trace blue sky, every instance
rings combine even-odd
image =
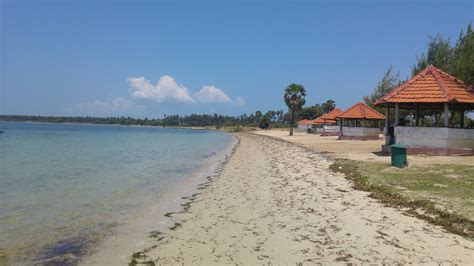
[[[3,0],[1,6],[1,89],[0,114],[61,115],[121,115],[159,117],[165,114],[218,113],[233,115],[252,112],[285,109],[281,94],[287,85],[294,82],[305,86],[308,94],[307,103],[311,105],[332,98],[342,109],[350,106],[372,91],[388,67],[393,64],[403,78],[408,77],[418,55],[425,51],[429,35],[441,34],[454,41],[469,22],[474,21],[474,1],[468,1],[192,1],[17,1]]]

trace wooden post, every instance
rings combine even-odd
[[[460,128],[464,128],[464,122],[465,110],[464,105],[461,105],[460,116]]]
[[[449,127],[449,107],[448,103],[444,103],[444,127]]]
[[[394,120],[395,118],[394,125],[394,126],[398,126],[399,122],[399,104],[397,103],[395,103],[395,115]]]
[[[389,108],[390,110],[388,103],[386,107],[385,123],[385,134],[386,136],[389,135],[389,123],[390,125],[389,121],[390,115]]]
[[[415,113],[416,119],[416,126],[419,126],[419,107],[418,103],[414,104],[416,105],[416,115]]]

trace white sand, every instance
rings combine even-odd
[[[146,258],[138,261],[152,261],[165,264],[173,263],[198,264],[250,264],[319,262],[332,264],[336,262],[375,263],[447,263],[470,264],[474,259],[474,242],[447,232],[441,228],[405,214],[400,210],[382,205],[376,200],[367,197],[367,193],[352,189],[350,183],[340,174],[334,173],[327,169],[331,162],[320,154],[295,145],[265,137],[241,133],[239,146],[220,174],[198,195],[188,211],[175,215],[173,220],[182,224],[174,230],[166,230],[155,248],[145,252]]]

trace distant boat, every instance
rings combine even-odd
[[[4,132],[0,130],[0,133],[4,133]]]

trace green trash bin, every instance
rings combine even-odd
[[[400,168],[407,167],[408,165],[406,148],[404,145],[400,144],[394,144],[390,146],[391,148],[391,165]]]

